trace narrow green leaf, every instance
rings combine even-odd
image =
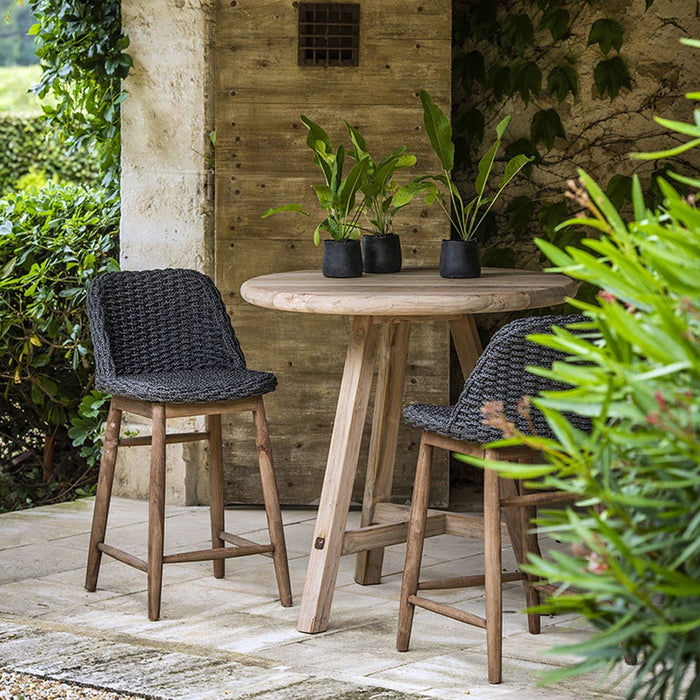
[[[287,211],[299,213],[309,217],[309,213],[304,211],[301,205],[294,203],[290,203],[282,206],[270,208],[263,214],[261,218],[266,218],[274,214]]]
[[[444,171],[449,172],[454,168],[454,146],[452,142],[452,128],[449,120],[439,107],[435,104],[427,91],[421,89],[420,96],[424,112],[424,125],[432,147],[439,159]]]

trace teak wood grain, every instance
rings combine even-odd
[[[240,294],[250,303],[272,309],[319,314],[369,315],[385,317],[426,317],[433,318],[452,317],[456,314],[492,313],[542,307],[559,304],[565,298],[575,295],[579,283],[563,275],[549,275],[533,271],[498,268],[484,268],[479,279],[442,279],[436,269],[406,269],[395,275],[372,275],[348,279],[328,279],[323,277],[320,271],[303,270],[258,277],[243,284]]]
[[[391,495],[411,327],[436,319],[448,320],[462,370],[468,375],[482,352],[472,313],[527,309],[560,303],[577,290],[577,283],[564,276],[525,271],[487,268],[479,279],[443,280],[434,269],[409,269],[393,275],[371,275],[350,279],[328,279],[312,269],[253,277],[241,286],[241,296],[251,303],[274,310],[326,316],[349,315],[353,317],[338,400],[299,617],[298,630],[313,633],[327,629],[340,557],[357,551],[356,579],[359,584],[380,583],[383,547],[403,540],[408,535],[404,516],[397,513],[393,522],[385,520],[383,504]],[[346,526],[357,466],[375,362],[378,370],[361,527],[349,533]],[[469,519],[454,518],[450,523],[444,518],[436,520],[426,536],[447,532],[447,527],[470,528]],[[500,519],[486,518],[482,526],[487,543],[500,534]],[[499,569],[499,552],[486,561],[487,581]],[[432,479],[426,460],[432,461],[432,446],[423,455],[423,481]],[[452,450],[456,441],[438,436],[433,444]],[[523,548],[519,536],[512,543],[517,554]],[[426,508],[430,489],[425,489],[421,510]],[[425,522],[421,527],[420,541],[425,534]],[[494,634],[491,645],[498,643]]]

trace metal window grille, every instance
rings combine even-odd
[[[310,3],[302,2],[298,4],[299,16],[298,65],[303,66],[359,66],[359,41],[360,7],[359,3]]]

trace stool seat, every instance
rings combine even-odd
[[[409,405],[405,410],[403,414],[405,422],[413,427],[431,431],[444,436],[449,436],[449,423],[453,410],[452,406],[423,404],[418,403]]]
[[[277,387],[277,380],[274,374],[237,367],[205,367],[198,369],[185,369],[114,376],[96,381],[96,388],[105,393],[121,395],[144,401],[179,403],[226,401],[269,393]]]

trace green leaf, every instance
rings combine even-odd
[[[519,154],[525,155],[532,159],[532,162],[536,162],[540,160],[539,154],[534,143],[526,138],[519,138],[507,145],[505,151],[506,157],[510,159]],[[530,162],[523,169],[524,174],[529,175],[532,167]]]
[[[454,146],[452,142],[452,129],[449,119],[433,101],[429,93],[421,89],[420,96],[424,112],[424,125],[432,147],[439,159],[444,171],[450,172],[454,166]]]
[[[607,56],[610,50],[614,49],[619,53],[622,44],[623,32],[622,26],[615,20],[607,18],[602,18],[595,21],[591,27],[588,38],[587,45],[598,44],[602,52]]]
[[[526,106],[529,102],[531,94],[535,96],[539,96],[541,88],[542,78],[542,73],[537,63],[531,60],[519,59],[512,65],[510,73],[511,79],[511,83],[513,91],[519,93]]]
[[[356,160],[358,160],[369,155],[367,152],[366,142],[362,134],[355,128],[346,121],[345,120],[345,125],[355,149],[355,151],[349,154]]]
[[[659,117],[654,117],[654,121],[655,121],[662,126],[672,131],[682,134],[688,135],[693,137],[700,138],[700,124],[689,124]],[[700,115],[696,109],[696,122]]]
[[[508,161],[505,166],[504,173],[499,182],[499,193],[515,176],[522,169],[533,159],[522,154],[518,154]]]
[[[401,208],[410,202],[413,198],[427,190],[431,186],[429,183],[412,181],[396,190],[392,199],[392,206],[396,208]]]
[[[632,177],[617,173],[610,178],[606,190],[606,194],[615,208],[620,209],[626,203],[632,201]]]
[[[489,0],[477,0],[470,4],[462,26],[466,28],[466,33],[476,41],[487,40],[493,37],[498,30],[497,8],[495,4]]]
[[[556,96],[560,104],[570,92],[575,98],[578,93],[578,77],[575,68],[570,64],[564,64],[553,68],[548,75],[547,80],[547,88],[549,96]]]
[[[346,216],[354,206],[355,196],[361,187],[363,178],[369,163],[369,158],[364,158],[356,162],[339,188],[338,193],[338,200],[341,209]]]
[[[478,168],[478,174],[475,183],[475,191],[479,197],[483,196],[485,189],[488,177],[492,169],[495,159],[496,153],[500,144],[500,136],[479,161]]]
[[[507,14],[501,25],[500,44],[502,49],[508,54],[522,56],[527,48],[534,45],[534,30],[530,16],[524,13],[518,14]]]
[[[620,56],[616,56],[612,58],[603,60],[598,63],[594,70],[594,80],[599,94],[602,98],[607,92],[610,97],[611,101],[618,95],[621,88],[626,88],[631,90],[631,79],[626,65]]]
[[[312,188],[316,194],[320,207],[325,210],[329,210],[333,205],[335,201],[333,190],[327,185],[311,185]],[[291,211],[296,211],[296,209],[292,207]]]
[[[478,145],[483,141],[485,120],[483,112],[476,108],[465,108],[459,114],[455,120],[454,126],[455,132],[464,138],[469,146]]]
[[[558,112],[554,108],[544,110],[540,110],[533,115],[530,127],[530,132],[531,138],[534,143],[543,142],[548,149],[552,147],[556,138],[567,138]]]
[[[544,11],[538,27],[538,29],[549,29],[552,37],[553,41],[557,41],[563,37],[568,31],[570,18],[568,10],[556,5],[552,5]]]
[[[507,208],[508,220],[508,224],[509,228],[523,232],[527,230],[534,218],[534,214],[535,208],[533,200],[527,196],[522,195],[515,198],[509,203]]]
[[[293,203],[282,205],[282,206],[270,208],[260,217],[262,218],[266,218],[274,214],[290,211],[302,214],[306,216],[310,215],[309,213],[304,211],[300,204]]]
[[[35,378],[40,387],[51,397],[55,397],[58,392],[58,384],[46,375],[40,375]]]
[[[453,62],[453,79],[460,81],[466,93],[471,94],[473,85],[475,82],[485,86],[486,78],[484,59],[483,55],[479,50],[474,50],[468,53],[459,53],[455,58]]]
[[[511,115],[507,115],[498,123],[496,127],[497,143],[499,144],[504,134],[511,119]]]
[[[674,157],[690,150],[697,148],[700,144],[700,139],[695,139],[678,146],[661,151],[638,153],[634,153],[630,154],[632,158],[643,160],[656,160],[662,158]]]
[[[510,67],[497,64],[492,64],[487,71],[486,81],[487,87],[493,91],[496,100],[501,101],[505,95],[510,95],[512,90],[510,74]]]
[[[300,119],[309,131],[307,138],[307,144],[312,150],[316,151],[320,148],[319,143],[324,145],[327,152],[332,153],[332,148],[330,138],[326,131],[320,126],[304,115],[301,115]]]
[[[540,210],[538,217],[539,223],[547,232],[551,234],[557,226],[563,222],[568,217],[568,209],[565,201],[561,200],[544,205]]]

